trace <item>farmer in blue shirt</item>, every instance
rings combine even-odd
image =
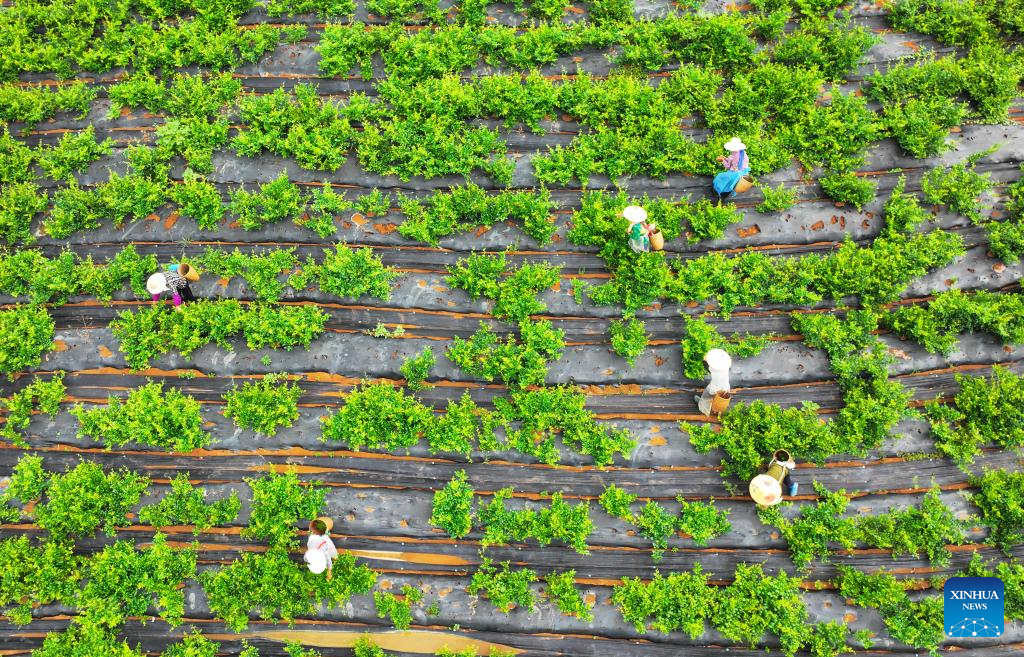
[[[738,137],[734,137],[724,145],[725,149],[730,152],[728,156],[720,156],[716,158],[727,170],[716,175],[713,181],[713,186],[720,199],[727,199],[735,196],[735,189],[741,178],[750,172],[750,164],[745,145]]]

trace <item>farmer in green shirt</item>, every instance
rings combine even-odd
[[[629,244],[633,251],[639,253],[648,252],[650,249],[650,234],[653,228],[646,223],[647,217],[646,211],[641,206],[628,206],[622,211],[622,215],[629,223],[629,227],[627,232]]]

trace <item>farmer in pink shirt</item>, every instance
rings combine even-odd
[[[735,189],[741,178],[750,172],[750,162],[746,152],[746,146],[738,137],[734,137],[724,145],[725,149],[730,152],[728,156],[719,156],[715,159],[727,170],[716,175],[713,181],[713,188],[721,200],[729,199],[735,195]]]

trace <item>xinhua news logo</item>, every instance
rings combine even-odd
[[[946,581],[944,591],[944,622],[946,635],[953,638],[967,638],[998,637],[1002,635],[1004,626],[1004,585],[1001,579],[994,577],[953,577]]]

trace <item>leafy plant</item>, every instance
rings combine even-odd
[[[9,309],[0,311],[0,372],[7,374],[9,379],[13,373],[40,365],[41,354],[52,348],[54,336],[54,321],[43,306],[18,304]]]
[[[930,352],[946,355],[952,352],[958,342],[958,334],[966,332],[991,334],[997,337],[1005,344],[1019,344],[1024,342],[1024,322],[1022,316],[1024,301],[1019,294],[999,294],[981,290],[970,294],[955,289],[939,293],[925,305],[901,306],[883,316],[882,321],[901,337],[913,339]]]
[[[890,573],[880,572],[870,575],[848,567],[840,567],[839,585],[841,594],[860,606],[877,608],[881,614],[886,627],[894,639],[911,646],[928,649],[930,653],[937,654],[938,644],[944,640],[943,605],[941,596],[926,597],[918,601],[911,601],[905,590],[903,582],[896,580]]]
[[[704,633],[706,621],[711,619],[717,606],[716,589],[708,585],[707,577],[700,564],[696,564],[692,572],[671,573],[666,577],[656,571],[653,578],[646,584],[639,578],[624,577],[623,583],[614,587],[612,598],[626,622],[633,624],[638,632],[645,632],[649,622],[653,629],[666,634],[679,630],[696,639]]]
[[[301,389],[295,382],[289,382],[285,373],[267,375],[259,381],[248,381],[239,388],[234,386],[224,397],[226,404],[224,414],[233,420],[237,426],[268,436],[275,436],[279,427],[290,427],[298,417],[298,400],[302,393]]]
[[[117,629],[130,617],[145,616],[149,607],[157,607],[161,618],[172,627],[179,625],[184,615],[184,582],[195,576],[197,554],[194,548],[176,549],[168,545],[165,537],[157,532],[150,546],[138,550],[133,541],[120,541],[108,546],[83,564],[82,573],[85,580],[77,600],[77,606],[80,612],[79,622]]]
[[[575,570],[560,572],[550,572],[544,579],[547,586],[545,590],[547,595],[556,605],[562,614],[574,617],[585,622],[593,621],[592,604],[587,603],[575,586]]]
[[[284,291],[284,285],[279,279],[280,275],[294,269],[298,264],[298,260],[294,255],[294,249],[274,249],[261,252],[243,253],[236,247],[233,252],[208,247],[195,264],[211,274],[229,280],[237,275],[243,277],[248,287],[260,301],[277,301]]]
[[[379,256],[375,256],[370,248],[366,247],[358,249],[352,248],[342,243],[336,243],[334,251],[325,250],[322,262],[318,263],[309,257],[301,273],[290,276],[289,284],[298,289],[305,287],[308,280],[315,280],[323,292],[343,297],[359,298],[367,294],[386,301],[391,297],[391,282],[400,275],[393,269],[383,265]]]
[[[876,183],[864,177],[860,177],[853,173],[839,173],[829,175],[818,179],[823,191],[828,197],[839,203],[844,204],[848,203],[860,211],[865,205],[873,200],[875,196]]]
[[[472,528],[472,505],[474,490],[467,482],[465,470],[459,470],[453,476],[450,482],[443,488],[434,493],[432,512],[429,520],[430,524],[443,530],[454,539],[460,539],[468,535]]]
[[[313,574],[303,565],[292,561],[285,547],[277,546],[264,553],[246,552],[230,565],[200,573],[199,580],[205,590],[211,611],[233,631],[240,632],[248,626],[250,612],[255,612],[261,618],[268,620],[279,618],[292,625],[297,617],[315,615],[318,604],[333,608],[345,604],[353,595],[366,593],[371,590],[376,580],[376,573],[368,568],[357,564],[351,553],[341,552],[332,563],[332,576],[329,580],[322,574]]]
[[[31,225],[35,216],[46,209],[48,202],[48,198],[45,192],[41,194],[38,186],[30,182],[6,184],[0,191],[0,240],[10,245],[35,242],[35,238],[31,230]]]
[[[635,365],[636,358],[642,354],[648,345],[648,338],[643,322],[633,317],[621,320],[613,320],[610,325],[611,344],[615,353],[626,359],[631,368]]]
[[[482,296],[494,299],[493,316],[522,323],[532,315],[545,311],[547,307],[537,298],[541,292],[555,285],[559,281],[560,267],[543,264],[525,264],[515,269],[503,280],[506,264],[506,254],[473,253],[469,258],[459,260],[457,264],[448,268],[449,274],[446,278],[447,283],[453,287],[466,290],[474,300]]]
[[[989,542],[997,546],[1009,555],[1011,547],[1024,541],[1024,473],[1009,472],[1002,470],[987,471],[980,477],[973,477],[970,484],[978,490],[969,494],[969,499],[981,512],[981,521],[990,528]]]
[[[137,504],[149,485],[149,478],[124,469],[107,472],[96,462],[82,461],[73,468],[69,468],[63,473],[51,474],[45,486],[45,500],[37,504],[33,512],[36,524],[50,532],[53,537],[62,537],[75,535],[88,536],[101,528],[108,536],[113,536],[116,527],[128,524],[128,514]]]
[[[456,336],[447,350],[447,357],[468,375],[482,378],[490,382],[499,377],[509,387],[515,389],[542,384],[547,374],[547,362],[561,358],[564,342],[563,338],[564,332],[560,329],[553,329],[549,321],[541,320],[535,322],[525,321],[520,323],[521,342],[511,335],[501,341],[487,325],[481,321],[481,328],[467,340]]]
[[[139,512],[139,521],[159,528],[176,525],[191,525],[196,535],[209,528],[230,523],[236,519],[241,507],[236,491],[231,491],[229,497],[209,503],[206,498],[207,491],[203,488],[196,489],[189,481],[189,473],[180,472],[171,481],[171,491],[163,496],[159,502],[143,507]]]
[[[239,226],[245,230],[257,230],[269,223],[275,223],[285,220],[299,220],[305,211],[305,205],[301,198],[299,188],[289,181],[286,173],[282,173],[279,177],[272,181],[261,185],[258,192],[249,192],[242,188],[233,189],[228,209],[237,216]]]
[[[1024,444],[1024,405],[1024,379],[1003,367],[993,366],[991,379],[956,374],[956,380],[960,387],[951,404],[944,405],[935,400],[925,406],[932,434],[936,439],[936,448],[962,466],[973,462],[983,445],[994,443],[1011,450]]]
[[[589,553],[587,541],[594,527],[590,519],[588,501],[573,505],[563,501],[561,492],[555,492],[550,499],[550,505],[537,511],[531,509],[513,510],[506,509],[506,501],[512,497],[514,490],[511,486],[496,491],[491,502],[478,508],[477,520],[484,532],[481,542],[483,546],[506,544],[511,541],[522,541],[534,537],[542,547],[556,540],[564,542],[581,554]]]
[[[67,605],[74,604],[79,589],[80,571],[82,559],[74,554],[72,544],[67,541],[50,540],[37,543],[22,535],[0,541],[0,570],[5,574],[0,583],[0,608],[5,608],[5,613],[15,625],[31,624],[33,607],[57,602]]]
[[[186,171],[183,183],[172,186],[169,190],[169,198],[180,207],[181,214],[194,219],[201,230],[215,230],[224,216],[226,209],[219,191],[212,183],[202,179],[193,172]]]
[[[75,405],[70,411],[79,421],[79,436],[85,436],[105,442],[109,446],[119,446],[129,443],[140,443],[178,452],[188,452],[208,446],[212,440],[210,434],[202,428],[204,423],[198,401],[174,388],[165,390],[162,384],[152,382],[131,391],[125,401],[113,396],[109,397],[107,407],[86,410],[82,404]]]
[[[301,519],[314,520],[325,502],[326,488],[300,481],[293,469],[282,473],[270,472],[259,478],[245,478],[252,490],[251,512],[248,526],[242,530],[242,537],[248,539],[266,539],[272,547],[290,548],[298,545],[296,523]]]
[[[807,612],[800,590],[800,580],[781,573],[773,577],[764,576],[761,565],[742,564],[737,567],[733,583],[721,590],[717,604],[712,616],[713,625],[726,638],[745,643],[752,647],[756,646],[766,632],[777,636],[783,653],[791,657],[807,639],[810,629],[807,623]]]
[[[433,351],[430,347],[426,347],[420,354],[406,359],[401,367],[402,373],[406,380],[406,385],[412,390],[418,390],[423,387],[423,383],[436,362]]]
[[[7,399],[0,399],[0,408],[7,408],[6,422],[0,428],[0,437],[10,441],[16,446],[26,448],[28,444],[22,434],[29,426],[33,413],[47,414],[54,418],[58,412],[66,390],[63,382],[64,372],[60,371],[48,379],[33,378],[31,383]]]
[[[702,199],[694,204],[687,207],[686,217],[693,235],[687,238],[692,244],[702,240],[718,239],[724,235],[724,229],[729,225],[743,220],[743,215],[737,213],[735,205],[731,203],[723,205],[721,203],[715,204],[706,199]]]
[[[220,643],[209,640],[194,628],[192,632],[183,635],[181,642],[170,645],[161,655],[161,657],[216,657],[220,646]],[[242,652],[243,657],[248,657]]]
[[[517,606],[532,611],[535,607],[535,595],[530,585],[538,580],[535,572],[527,568],[511,570],[511,563],[507,561],[501,563],[500,568],[485,556],[479,568],[473,575],[467,591],[470,595],[484,594],[498,610],[507,614]]]
[[[432,411],[401,390],[388,384],[368,384],[356,388],[349,394],[343,407],[333,415],[322,418],[321,441],[343,441],[348,448],[357,451],[368,445],[372,449],[394,450],[401,448],[408,448],[417,443],[433,419]]]
[[[951,209],[971,219],[974,224],[982,223],[980,196],[993,187],[990,173],[980,174],[975,169],[977,162],[995,151],[998,147],[993,148],[971,156],[964,161],[944,168],[934,168],[927,172],[922,180],[922,189],[927,200],[932,203],[946,205]]]
[[[737,334],[726,337],[721,335],[714,326],[708,323],[703,317],[695,318],[685,317],[686,337],[681,341],[683,368],[683,373],[688,378],[702,380],[707,377],[707,368],[704,362],[705,355],[712,349],[723,349],[732,356],[742,358],[756,356],[771,342],[771,335],[755,336],[748,334],[741,336]]]
[[[387,214],[391,206],[391,197],[381,192],[378,188],[374,187],[370,192],[359,197],[355,202],[355,208],[361,213],[372,216]]]
[[[797,192],[780,184],[779,186],[772,188],[765,185],[758,185],[763,195],[763,201],[757,206],[757,210],[762,213],[775,212],[781,212],[787,210],[795,204],[797,197]]]
[[[676,523],[677,530],[688,535],[699,546],[704,546],[711,539],[731,531],[731,524],[728,520],[729,510],[717,510],[712,502],[689,502],[677,496],[677,501],[682,505]]]
[[[409,585],[403,585],[401,589],[403,599],[394,594],[380,591],[374,592],[374,601],[377,612],[379,618],[389,617],[396,630],[408,630],[412,622],[411,611],[412,605],[418,603],[422,600],[423,595],[421,590]]]
[[[95,127],[91,124],[83,130],[77,133],[68,132],[63,135],[57,145],[42,151],[37,157],[38,163],[48,177],[59,181],[73,179],[73,172],[84,170],[93,162],[106,155],[111,153],[113,141],[109,138],[97,143],[95,136]]]

